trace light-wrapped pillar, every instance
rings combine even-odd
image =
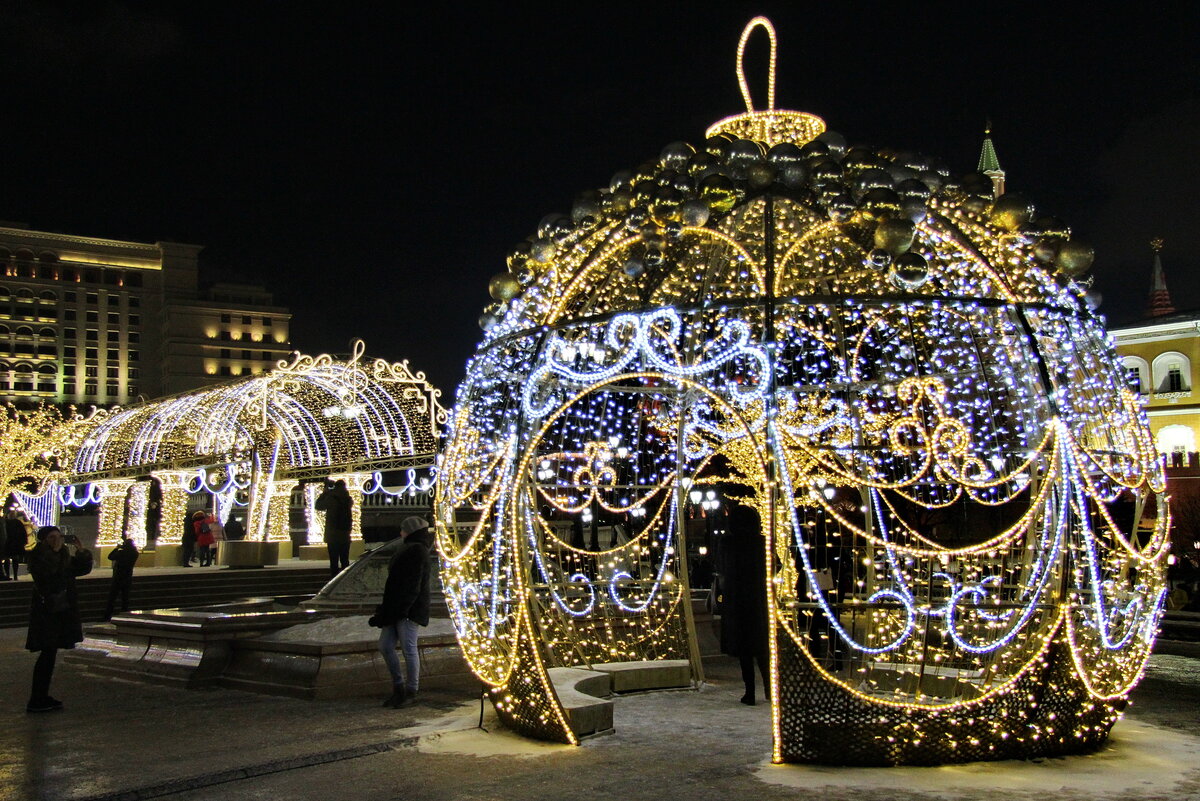
[[[128,491],[128,514],[124,520],[124,528],[126,536],[133,540],[140,550],[146,545],[146,521],[150,487],[149,482],[138,481],[132,484]]]
[[[121,542],[121,536],[125,523],[125,506],[126,494],[136,482],[131,479],[101,479],[93,482],[95,488],[95,493],[99,500],[99,513],[97,547],[115,546]]]
[[[319,544],[323,542],[324,530],[324,514],[315,508],[316,500],[322,490],[322,485],[317,483],[308,483],[302,487],[305,519],[307,526],[307,544]]]
[[[162,492],[161,515],[159,526],[159,536],[155,542],[163,544],[178,544],[182,542],[182,535],[187,514],[189,489],[196,474],[195,470],[162,470],[153,472],[152,476],[160,482]]]
[[[294,481],[273,482],[268,489],[267,507],[266,540],[271,541],[283,541],[290,542],[290,507],[291,495],[295,485]]]

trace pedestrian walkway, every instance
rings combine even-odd
[[[486,706],[485,731],[479,730],[479,684],[469,679],[438,689],[423,690],[418,705],[401,710],[383,709],[375,698],[307,701],[226,690],[191,691],[98,678],[61,661],[51,690],[67,704],[64,711],[30,716],[23,711],[34,656],[21,650],[19,631],[0,631],[0,799],[228,801],[273,798],[322,801],[450,801],[454,799],[589,799],[718,801],[819,799],[924,801],[964,797],[1022,801],[1052,792],[1056,801],[1200,797],[1200,660],[1156,655],[1125,721],[1118,724],[1113,747],[1097,755],[1021,763],[913,769],[848,769],[769,765],[771,710],[765,702],[749,708],[737,702],[742,690],[736,662],[724,656],[705,660],[709,683],[702,689],[625,696],[616,700],[616,732],[574,747],[534,743],[501,730]]]

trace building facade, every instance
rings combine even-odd
[[[1169,467],[1200,467],[1197,445],[1200,428],[1200,395],[1195,394],[1200,366],[1200,311],[1177,312],[1168,293],[1160,252],[1163,240],[1156,240],[1151,243],[1154,253],[1152,280],[1144,319],[1139,321],[1110,329],[1130,388],[1141,396],[1147,410],[1152,433],[1159,451],[1165,455]]]
[[[1200,363],[1200,311],[1159,316],[1111,330],[1129,387],[1143,397],[1156,444],[1171,466],[1183,466],[1197,458],[1197,433],[1200,429],[1200,397],[1194,392],[1198,377],[1195,371]]]
[[[188,390],[231,376],[261,372],[290,352],[288,309],[274,305],[270,293],[260,287],[223,284],[201,289],[198,272],[200,246],[167,242],[139,243],[38,231],[8,222],[0,225],[0,399],[25,404],[40,402],[86,405],[124,404]]]

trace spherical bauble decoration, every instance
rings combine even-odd
[[[1102,303],[1103,299],[1102,293],[1095,289],[1088,289],[1084,296],[1085,303],[1089,311],[1094,313],[1099,309]]]
[[[601,197],[599,191],[590,191],[581,194],[572,207],[571,220],[577,224],[592,224],[601,212]]]
[[[695,148],[687,142],[675,142],[665,147],[660,155],[660,162],[663,167],[677,170],[685,168],[691,158],[696,152]]]
[[[846,152],[847,146],[846,139],[839,133],[827,130],[816,139],[827,147],[830,154],[837,156],[841,156]]]
[[[510,727],[546,739],[574,742],[566,713],[545,680],[549,667],[687,659],[693,654],[688,559],[698,559],[695,520],[725,521],[710,504],[753,508],[769,587],[773,756],[779,761],[883,764],[1021,758],[1085,751],[1100,746],[1147,662],[1166,582],[1167,502],[1163,470],[1138,397],[1130,392],[1090,295],[1075,278],[1091,265],[1091,253],[1058,221],[1031,221],[1027,203],[994,198],[991,178],[978,174],[952,178],[944,163],[907,151],[843,146],[812,115],[771,109],[732,116],[710,128],[701,152],[670,145],[576,214],[540,225],[528,257],[534,277],[505,307],[485,310],[486,332],[458,394],[442,463],[435,511],[444,593],[465,656]],[[1136,511],[1153,498],[1159,522],[1138,528]],[[730,485],[741,500],[704,494]]]
[[[1058,255],[1061,240],[1051,237],[1044,237],[1037,240],[1034,245],[1033,252],[1036,259],[1040,262],[1047,264],[1053,263]]]
[[[680,219],[684,225],[693,227],[705,225],[709,218],[711,213],[711,209],[705,201],[697,199],[692,199],[683,203],[680,208]]]
[[[972,172],[964,175],[961,181],[961,187],[965,193],[985,198],[990,201],[994,191],[994,184],[990,177],[981,173]]]
[[[893,190],[881,187],[869,190],[863,196],[861,207],[863,213],[866,218],[872,220],[878,220],[891,216],[898,216],[901,210],[901,205],[899,197]]]
[[[1055,263],[1059,271],[1065,276],[1074,277],[1081,275],[1091,268],[1094,258],[1094,252],[1091,246],[1077,240],[1072,240],[1063,243],[1059,248]]]
[[[878,168],[868,168],[859,173],[856,181],[856,185],[859,191],[865,194],[875,189],[892,189],[894,182],[891,176],[886,170]]]
[[[873,270],[881,271],[885,270],[892,264],[893,256],[887,249],[880,248],[876,248],[868,252],[866,259],[866,265]]]
[[[1060,218],[1053,216],[1042,216],[1037,219],[1034,224],[1038,231],[1045,237],[1063,240],[1070,238],[1071,231],[1068,225]]]
[[[790,142],[780,142],[769,149],[767,156],[768,162],[779,170],[789,166],[803,164],[805,160],[800,148]]]
[[[758,143],[750,140],[740,139],[729,144],[727,159],[731,165],[746,167],[761,160],[764,155],[763,147]]]
[[[905,291],[914,291],[921,288],[929,279],[929,268],[926,259],[918,253],[908,252],[896,258],[891,266],[889,275],[894,284]]]
[[[514,271],[518,268],[525,265],[529,261],[531,250],[531,245],[527,242],[523,242],[511,250],[507,260],[507,265],[509,269]]]
[[[732,180],[722,175],[715,175],[704,179],[700,187],[700,195],[708,204],[712,210],[718,213],[722,213],[730,210],[739,198]]]
[[[907,252],[912,245],[915,232],[915,228],[912,222],[907,219],[899,218],[889,218],[880,222],[874,233],[874,241],[875,247],[896,255]]]
[[[755,163],[748,168],[747,175],[747,181],[750,188],[759,190],[764,189],[771,185],[775,179],[775,170],[767,164],[761,163]]]
[[[554,257],[556,249],[555,243],[549,239],[539,238],[532,243],[531,250],[531,258],[536,262],[542,264],[550,262]]]
[[[902,198],[907,199],[914,198],[923,201],[927,201],[933,192],[927,184],[920,180],[915,178],[910,178],[898,183],[895,188],[896,192]]]
[[[526,263],[518,266],[512,271],[512,275],[516,279],[518,284],[523,287],[531,284],[536,279],[536,272]]]
[[[1029,222],[1034,212],[1033,205],[1018,194],[1004,194],[992,206],[990,212],[991,222],[1001,228],[1008,231],[1016,231],[1024,224]]]
[[[499,301],[507,301],[520,292],[520,286],[515,277],[511,274],[507,272],[497,274],[490,279],[488,289],[491,296]]]

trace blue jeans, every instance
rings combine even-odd
[[[411,694],[417,693],[419,682],[419,655],[417,646],[419,625],[411,620],[405,619],[382,628],[378,643],[378,648],[386,663],[392,678],[393,685],[398,688],[402,686]],[[399,656],[396,650],[398,643],[404,656],[405,670],[402,674]]]

